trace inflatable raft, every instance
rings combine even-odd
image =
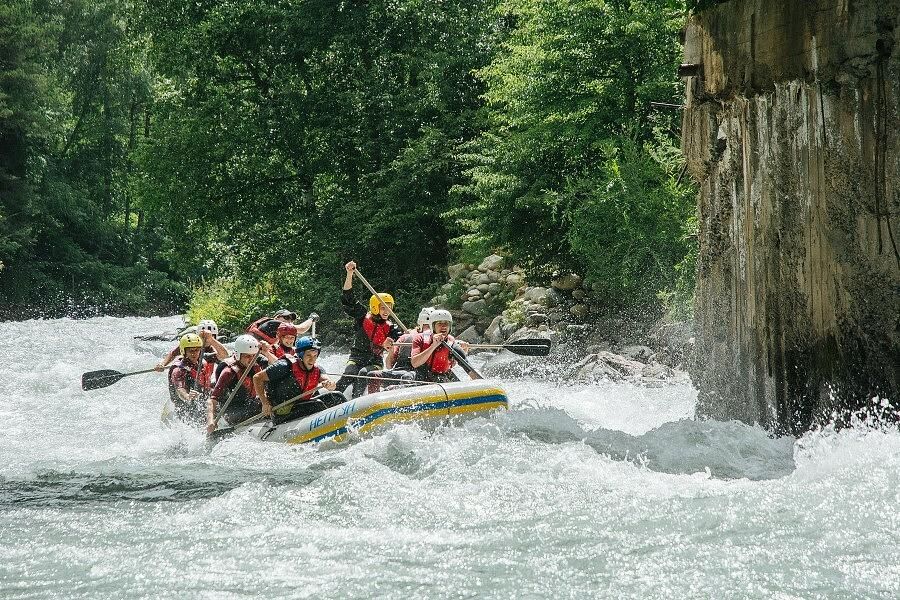
[[[295,444],[309,442],[324,442],[343,443],[354,435],[363,436],[375,433],[394,423],[412,421],[433,425],[456,423],[473,417],[486,415],[498,409],[508,409],[508,399],[503,389],[485,380],[470,381],[407,387],[365,395],[302,418],[273,426],[270,422],[262,421],[243,430],[262,440]]]

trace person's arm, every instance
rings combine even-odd
[[[268,369],[259,372],[253,376],[253,385],[262,406],[262,415],[265,417],[272,417],[272,406],[267,396],[266,388],[266,384],[269,380]]]
[[[207,432],[210,433],[217,428],[216,415],[218,405],[227,388],[234,377],[234,372],[230,369],[225,369],[218,377],[215,385],[207,404]]]
[[[186,373],[185,369],[180,368],[171,370],[170,377],[174,386],[176,394],[181,401],[187,404],[191,404],[199,396],[199,392],[195,390],[188,390],[186,383]]]
[[[391,370],[396,363],[400,350],[400,346],[394,346],[390,352],[388,352],[385,358],[385,366],[387,370]]]
[[[279,360],[275,355],[272,350],[272,346],[268,343],[264,341],[260,341],[260,355],[266,360],[268,364],[272,364]]]
[[[309,331],[312,326],[313,322],[313,318],[309,318],[304,321],[296,326],[298,331],[298,335],[301,335]]]
[[[434,352],[441,344],[444,340],[445,336],[441,334],[432,334],[432,342],[430,346],[424,350],[421,350],[421,340],[417,339],[414,343],[412,350],[411,363],[414,368],[418,368],[426,364]]]
[[[155,371],[160,372],[164,371],[169,363],[170,363],[179,355],[180,351],[179,346],[175,346],[154,368]]]
[[[203,341],[208,345],[212,347],[215,352],[216,356],[219,360],[223,360],[228,357],[229,353],[226,347],[213,336],[209,332],[204,332],[206,336]]]

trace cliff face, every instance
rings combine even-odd
[[[695,311],[697,338],[692,376],[699,388],[698,413],[721,419],[736,418],[795,433],[869,403],[873,396],[887,397],[900,406],[900,158],[900,2],[879,0],[733,0],[693,17],[686,28],[685,63],[699,65],[688,78],[683,128],[683,148],[690,172],[700,184],[700,255]]]

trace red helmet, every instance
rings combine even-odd
[[[282,322],[277,329],[277,334],[279,337],[290,336],[296,336],[298,332],[297,327],[292,323],[286,322]]]

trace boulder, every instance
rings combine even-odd
[[[572,306],[569,311],[571,315],[579,319],[583,319],[589,314],[589,309],[587,305],[580,303]]]
[[[488,287],[488,291],[492,294],[496,294],[500,292],[502,290],[502,286],[499,283],[495,282],[491,282]]]
[[[531,287],[527,288],[524,296],[526,300],[536,303],[543,304],[546,302],[546,297],[548,293],[548,289],[543,287]]]
[[[448,274],[450,279],[453,280],[461,277],[466,274],[467,269],[465,264],[459,263],[447,267]]]
[[[470,326],[464,330],[459,335],[455,336],[457,340],[464,341],[469,343],[476,344],[481,343],[483,340],[479,333],[474,325]]]
[[[543,313],[535,312],[528,315],[527,321],[529,325],[537,325],[545,323],[548,319],[547,315]]]
[[[586,296],[586,292],[582,289],[580,288],[572,291],[572,296],[575,300],[580,301],[584,300]]]
[[[653,355],[653,351],[649,347],[642,345],[630,345],[623,348],[620,352],[622,355],[633,360],[646,361]]]
[[[558,307],[562,299],[561,295],[555,290],[550,289],[547,293],[545,297],[544,305],[550,308]]]
[[[488,343],[495,344],[502,343],[504,337],[502,331],[501,324],[503,321],[503,317],[498,314],[491,322],[485,331],[485,337]]]
[[[524,282],[524,278],[520,274],[516,273],[512,273],[507,276],[505,281],[508,288],[518,289]]]
[[[487,304],[485,300],[482,299],[480,300],[463,302],[462,309],[465,313],[478,316],[484,315],[487,309]]]
[[[484,272],[489,271],[495,271],[502,268],[505,258],[496,254],[491,254],[482,261],[477,270]]]
[[[582,279],[581,277],[575,274],[568,274],[553,279],[551,284],[553,288],[565,291],[571,291],[577,288],[581,285]]]
[[[484,294],[489,291],[490,287],[488,283],[482,283],[477,286],[476,290],[482,294]]]
[[[489,274],[485,273],[481,273],[481,274],[477,276],[476,283],[479,284],[487,284],[491,283],[491,278]]]

